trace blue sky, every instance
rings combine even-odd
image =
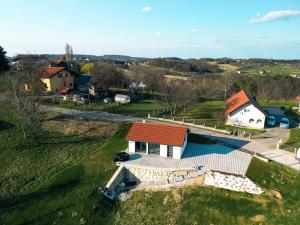
[[[100,0],[0,0],[1,11],[0,16],[0,43],[11,56],[17,53],[63,53],[65,44],[70,42],[75,53],[100,55],[107,54],[123,54],[135,56],[154,57],[160,57],[175,56],[184,58],[221,57],[247,58],[252,57],[275,58],[300,58],[300,0],[277,1],[273,0],[157,0]]]

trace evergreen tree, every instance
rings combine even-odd
[[[8,58],[6,57],[6,53],[7,53],[0,45],[0,74],[4,72],[9,70]]]

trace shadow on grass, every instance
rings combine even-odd
[[[6,121],[0,120],[0,131],[5,130],[7,130],[12,128],[15,126],[13,124]]]

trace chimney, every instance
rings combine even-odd
[[[144,123],[146,123],[146,121],[144,120],[141,121]]]

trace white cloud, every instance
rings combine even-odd
[[[192,31],[192,33],[195,33],[203,31],[203,29],[197,28],[193,28]]]
[[[163,33],[158,31],[153,34],[155,38],[156,37],[161,37],[162,34]]]
[[[253,18],[248,21],[252,24],[265,23],[278,20],[287,19],[292,17],[299,16],[300,14],[300,10],[279,10],[277,11],[271,11],[266,14],[263,16],[258,15],[258,17],[257,18]]]
[[[143,7],[141,11],[147,13],[145,12],[149,12],[153,9],[149,6],[145,6],[144,9]]]

